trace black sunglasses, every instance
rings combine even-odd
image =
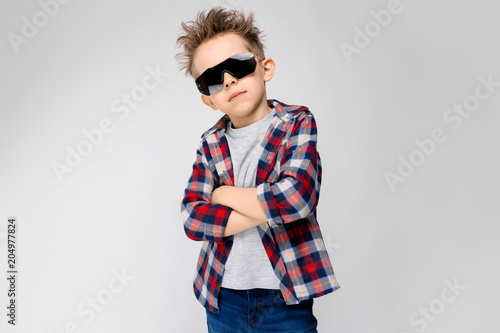
[[[256,67],[256,56],[252,53],[244,53],[240,54],[236,54],[213,67],[207,69],[195,80],[198,90],[203,94],[210,95],[222,89],[224,80],[224,72],[227,72],[238,79],[240,79],[254,72]]]

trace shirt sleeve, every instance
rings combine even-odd
[[[311,112],[304,112],[297,119],[292,130],[287,148],[281,160],[281,167],[277,182],[265,182],[257,186],[257,197],[267,217],[269,224],[279,224],[292,222],[306,217],[315,211],[319,198],[321,182],[321,163],[319,154],[316,149],[317,139],[317,130],[314,118]]]
[[[208,152],[208,147],[202,141],[197,151],[196,161],[193,165],[193,169],[187,185],[181,205],[181,210],[184,223],[184,230],[188,238],[197,241],[212,241],[218,243],[223,243],[223,234],[228,221],[229,216],[232,210],[230,207],[218,204],[212,204],[210,201],[215,182],[214,177],[210,169],[204,152]]]

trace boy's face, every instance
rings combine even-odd
[[[201,95],[203,102],[214,110],[220,109],[224,113],[228,115],[236,128],[243,127],[261,119],[268,115],[270,111],[267,101],[265,83],[271,79],[274,73],[275,66],[274,62],[271,58],[267,58],[262,61],[257,58],[257,65],[254,72],[240,79],[234,77],[225,71],[222,89],[208,96],[203,94]],[[193,66],[198,76],[203,73],[206,69],[213,67],[230,57],[237,54],[250,52],[245,45],[242,38],[238,35],[234,33],[225,34],[217,36],[199,46],[195,53],[193,60]],[[232,100],[230,97],[239,92],[244,92]]]

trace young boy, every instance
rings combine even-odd
[[[320,157],[316,149],[317,130],[314,117],[307,107],[285,104],[275,99],[267,99],[265,83],[273,77],[275,66],[273,59],[265,58],[259,29],[254,26],[253,13],[246,17],[243,12],[216,7],[207,13],[203,11],[189,24],[181,23],[185,34],[177,38],[177,44],[184,48],[184,52],[177,54],[176,58],[183,60],[181,69],[194,78],[204,104],[215,110],[219,109],[224,115],[217,123],[203,134],[181,206],[185,232],[190,239],[203,242],[193,283],[195,296],[206,309],[209,332],[316,332],[317,321],[312,312],[313,299],[339,289],[316,217],[322,173]]]

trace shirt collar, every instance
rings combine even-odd
[[[279,101],[275,99],[268,99],[267,102],[269,106],[275,108],[275,113],[274,117],[279,117],[283,121],[287,121],[290,117],[290,115],[299,111],[307,108],[303,106],[288,105]],[[211,128],[202,134],[202,138],[207,136],[219,130],[225,131],[226,126],[230,119],[228,115],[226,114],[220,118]]]

